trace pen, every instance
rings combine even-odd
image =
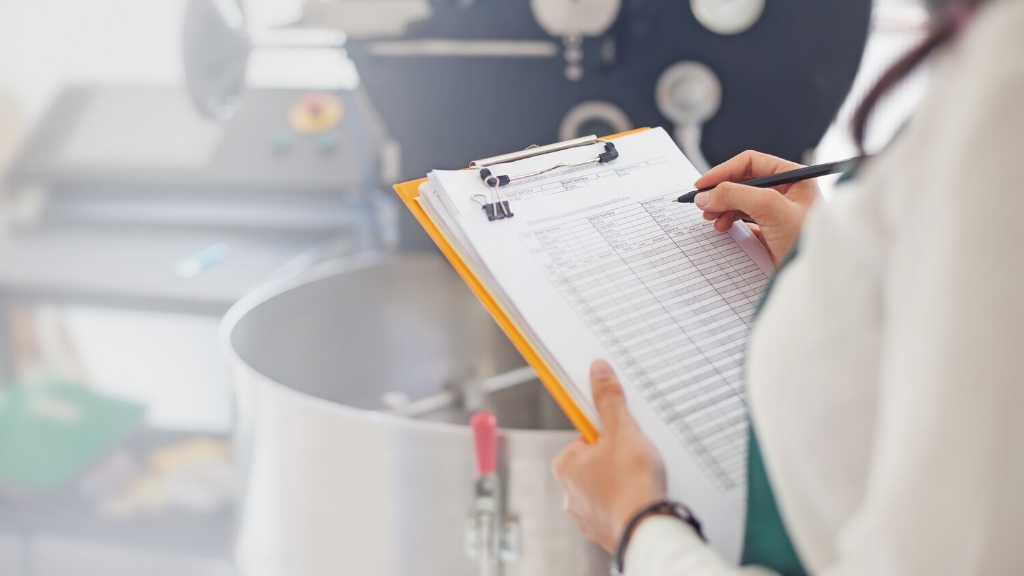
[[[773,175],[740,181],[739,184],[756,187],[766,188],[793,183],[826,175],[845,172],[853,168],[864,158],[862,156],[849,159],[806,167]],[[715,187],[711,187],[685,193],[674,201],[680,203],[693,203],[695,197],[698,193],[712,190]]]

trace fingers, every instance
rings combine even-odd
[[[721,214],[718,218],[715,219],[714,226],[715,229],[720,232],[726,232],[733,226],[734,222],[741,220],[748,216],[740,211],[732,210]]]
[[[713,187],[723,182],[734,182],[747,179],[766,176],[796,169],[803,166],[777,157],[762,153],[748,150],[711,169],[694,184],[697,189]]]
[[[605,360],[595,360],[591,366],[591,385],[594,402],[603,425],[609,432],[618,429],[632,421],[627,408],[624,392],[611,366]]]
[[[768,244],[759,226],[755,224],[746,223],[746,224],[753,234],[757,239],[768,251],[772,256],[773,262],[778,263],[777,259],[774,254],[772,254],[771,248]]]
[[[787,199],[781,194],[774,190],[747,186],[730,182],[723,182],[709,192],[701,192],[695,199],[696,206],[706,212],[714,212],[721,213],[734,212],[746,214],[752,219],[760,224],[777,220],[777,216],[788,209]],[[733,218],[727,223],[730,227],[737,218]],[[716,229],[721,230],[716,221]]]
[[[748,228],[759,240],[763,242],[763,235],[760,229],[759,225],[751,223],[746,223]]]

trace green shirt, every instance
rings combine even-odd
[[[764,465],[753,423],[749,426],[748,473],[748,488],[747,511],[743,551],[741,561],[741,565],[755,565],[771,569],[784,576],[807,576],[781,519]],[[755,318],[760,312],[774,284],[774,280],[786,265],[796,258],[798,243],[779,268],[766,289],[755,311]]]
[[[807,573],[800,562],[780,516],[764,466],[753,425],[750,428],[748,464],[748,490],[747,513],[743,552],[741,561],[742,565],[756,565],[771,569],[784,576],[806,576]]]

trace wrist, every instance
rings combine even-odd
[[[645,519],[650,516],[658,514],[653,509],[645,513],[644,510],[652,508],[655,504],[666,500],[665,494],[653,494],[649,493],[644,497],[640,497],[631,499],[628,504],[620,504],[615,515],[615,529],[614,534],[616,543],[621,541],[624,533],[631,521],[638,524],[640,520]]]
[[[627,522],[619,535],[618,544],[613,557],[612,575],[621,575],[624,570],[624,561],[626,549],[633,534],[641,523],[652,516],[665,515],[677,518],[693,527],[699,537],[706,542],[700,523],[685,505],[665,499],[661,499],[639,509]]]
[[[630,537],[635,534],[641,525],[647,520],[653,517],[660,516],[664,516],[669,515],[665,512],[660,510],[654,510],[638,515],[631,531]],[[624,534],[619,534],[619,541],[621,541]],[[625,528],[624,524],[623,528]]]

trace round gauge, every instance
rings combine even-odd
[[[667,118],[677,125],[703,124],[717,113],[722,101],[722,86],[716,74],[705,64],[694,61],[681,61],[670,66],[662,73],[657,82],[655,92],[655,100],[658,110]]]
[[[559,129],[559,140],[565,141],[593,134],[600,137],[632,130],[634,126],[629,116],[619,107],[607,101],[591,100],[576,105],[564,116]]]
[[[621,0],[530,0],[530,7],[537,22],[549,35],[561,37],[581,35],[582,36],[599,36],[609,29],[619,15]]]
[[[734,35],[745,31],[755,24],[760,18],[765,6],[765,0],[690,0],[691,10],[698,21],[707,29],[720,35]]]

